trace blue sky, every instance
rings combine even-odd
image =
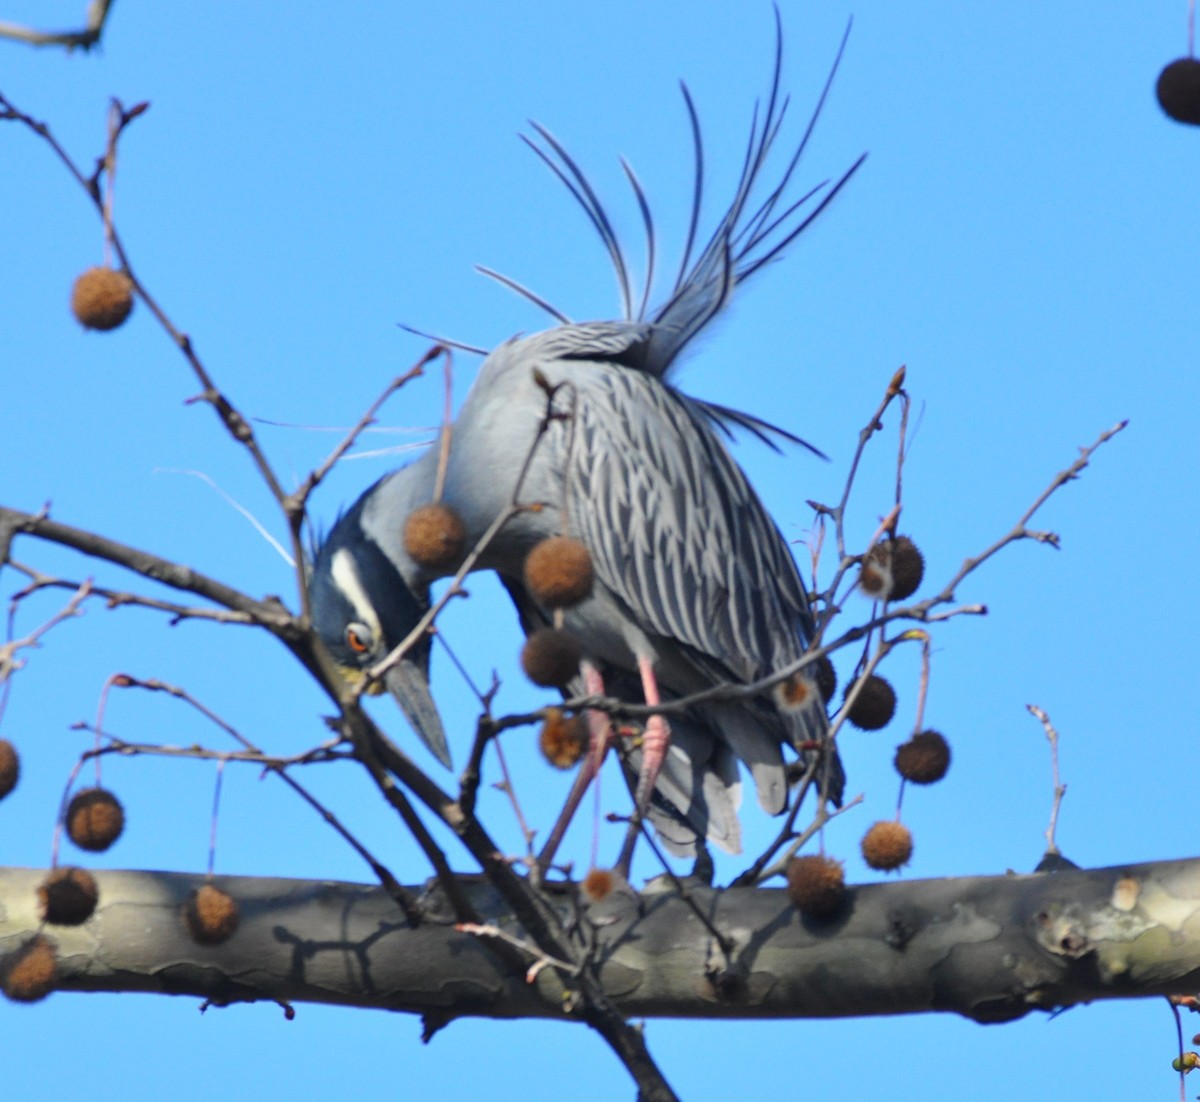
[[[1075,451],[1123,417],[1131,424],[1037,520],[1062,535],[1062,551],[1017,545],[966,581],[958,594],[991,610],[937,631],[928,716],[955,748],[948,780],[905,801],[916,844],[913,878],[1031,870],[1042,850],[1051,787],[1045,739],[1024,705],[1044,706],[1063,734],[1061,847],[1083,866],[1194,855],[1190,791],[1197,514],[1191,477],[1197,403],[1195,279],[1200,132],[1165,120],[1152,97],[1158,69],[1187,50],[1185,4],[782,2],[795,135],[853,13],[851,43],[801,174],[816,183],[870,152],[854,182],[780,264],[763,271],[691,353],[680,377],[687,391],[780,420],[828,452],[831,463],[743,444],[736,450],[787,536],[801,541],[812,523],[806,499],[835,500],[859,431],[896,367],[905,363],[919,421],[907,469],[904,527],[923,547],[934,584],[1008,528]],[[616,160],[627,156],[648,190],[670,256],[682,242],[691,161],[678,79],[689,82],[705,125],[713,199],[731,189],[755,97],[767,89],[773,36],[770,5],[615,1],[557,4],[503,4],[268,6],[118,4],[101,54],[75,57],[0,42],[0,91],[53,128],[84,165],[102,150],[107,96],[154,105],[125,135],[117,181],[116,215],[137,270],[245,413],[291,425],[347,426],[424,348],[398,321],[484,346],[546,324],[534,309],[472,271],[481,262],[529,283],[576,318],[611,317],[619,305],[605,256],[573,203],[515,137],[528,117],[548,125],[592,175],[636,253],[638,222]],[[244,520],[190,470],[200,470],[281,533],[256,474],[203,408],[183,405],[196,383],[145,310],[108,337],[80,332],[65,308],[74,275],[101,260],[101,230],[88,204],[43,144],[13,124],[1,128],[0,502],[54,515],[189,563],[253,593],[295,595],[289,570]],[[199,1015],[192,1000],[61,994],[34,1008],[0,1005],[6,1083],[14,1098],[57,1098],[65,1075],[89,1075],[96,1099],[177,1097],[313,1095],[345,1088],[427,1093],[449,1084],[461,1098],[628,1098],[627,1077],[595,1036],[560,1024],[459,1022],[423,1048],[413,1019],[305,1006],[292,1023],[267,1004]],[[885,1092],[894,1102],[927,1097],[933,1067],[946,1096],[1041,1097],[1067,1077],[1075,1093],[1096,1098],[1171,1091],[1172,1019],[1163,1002],[1102,1005],[990,1029],[939,1016],[810,1023],[648,1023],[651,1047],[684,1098],[728,1098],[752,1077],[757,1093]],[[54,632],[16,680],[2,731],[25,752],[22,787],[0,807],[0,862],[46,865],[56,802],[83,741],[68,725],[93,716],[101,682],[117,669],[183,685],[260,745],[291,753],[320,739],[323,704],[279,649],[245,631],[167,625],[149,612],[94,609]],[[363,879],[367,870],[281,786],[232,769],[225,779],[217,871]],[[200,870],[206,859],[212,766],[143,760],[111,762],[104,775],[129,809],[127,837],[97,865]],[[895,807],[891,753],[913,718],[917,665],[904,655],[890,669],[902,702],[893,728],[843,740],[850,790],[867,801],[826,835],[853,880],[875,879],[854,855],[863,829]],[[496,587],[478,580],[443,628],[478,682],[499,670],[505,711],[540,703],[515,670],[517,631]],[[403,878],[427,871],[355,772],[305,777]],[[166,700],[125,693],[111,704],[108,726],[125,737],[220,743],[220,736]],[[895,418],[855,492],[851,538],[864,542],[889,506]],[[530,815],[545,824],[564,788],[516,733],[505,742]],[[334,433],[262,426],[262,442],[286,477],[301,477],[336,441]],[[472,699],[442,654],[435,656],[435,689],[460,756],[473,720]],[[324,519],[402,457],[344,463],[314,501]],[[388,405],[387,425],[417,430],[438,420],[441,381],[430,375]],[[89,571],[76,557],[23,541],[19,557],[73,578]],[[66,26],[81,5],[11,3],[3,16]],[[56,607],[49,597],[22,609],[17,629],[30,630]],[[486,812],[515,847],[507,808],[494,798]],[[748,849],[773,826],[747,806]],[[372,436],[372,448],[428,438],[411,432]],[[477,365],[457,356],[460,399]],[[586,825],[567,844],[586,862]]]

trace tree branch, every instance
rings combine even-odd
[[[670,890],[639,896],[617,893],[581,912],[594,934],[598,991],[617,1013],[636,1017],[797,1018],[948,1011],[989,1023],[1097,999],[1192,993],[1200,986],[1200,859],[1021,875],[890,882],[853,887],[844,916],[818,925],[801,919],[781,889],[688,890],[734,946],[729,967],[718,977],[712,967],[717,947],[688,905]],[[566,994],[558,968],[514,972],[475,935],[454,930],[454,914],[431,897],[425,922],[415,930],[402,920],[387,892],[358,884],[218,876],[213,882],[237,899],[242,919],[232,940],[209,949],[191,943],[178,911],[201,875],[98,870],[100,904],[82,928],[45,927],[58,946],[60,990],[142,991],[189,994],[223,1004],[264,999],[349,1005],[441,1016],[532,1017],[596,1022]],[[9,953],[41,929],[35,894],[44,870],[0,868],[0,953]],[[480,916],[514,938],[530,939],[504,901],[484,881],[464,879],[463,886]],[[571,884],[555,898],[556,913],[564,920],[580,905]],[[638,1046],[622,1038],[622,1055]]]
[[[254,622],[277,630],[293,617],[276,597],[260,601],[191,568],[93,533],[54,521],[42,514],[30,514],[0,505],[0,566],[7,562],[12,539],[16,534],[27,534],[72,548],[92,557],[108,561],[173,588],[198,595],[228,609],[247,614]]]

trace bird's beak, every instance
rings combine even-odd
[[[414,730],[437,760],[449,770],[453,767],[446,738],[439,714],[430,692],[427,678],[415,663],[407,659],[403,659],[383,674],[385,684],[398,703]]]

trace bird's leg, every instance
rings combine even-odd
[[[614,737],[611,721],[605,713],[591,709],[585,712],[590,734],[589,749],[581,765],[563,808],[537,859],[534,874],[538,881],[549,867],[578,806],[599,769]],[[580,665],[587,695],[604,695],[603,679],[598,669],[587,661]]]
[[[628,879],[634,849],[642,822],[668,749],[670,738],[670,729],[663,715],[653,713],[647,721],[642,740],[642,763],[635,794],[635,807],[617,863],[616,868]],[[661,703],[651,658],[639,657],[638,664],[646,704],[651,707]]]

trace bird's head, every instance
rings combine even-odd
[[[421,584],[409,581],[363,525],[364,506],[372,490],[341,518],[316,550],[308,584],[314,629],[348,680],[358,682],[406,638],[429,607],[428,590]],[[430,641],[428,635],[419,641],[367,691],[380,692],[386,685],[425,745],[445,767],[452,767],[444,730],[429,688]]]

